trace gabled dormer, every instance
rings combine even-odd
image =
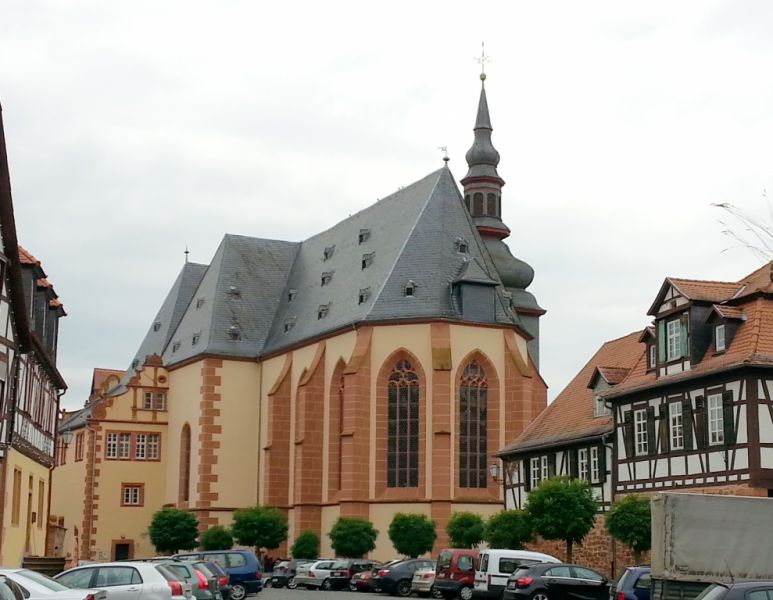
[[[729,348],[736,333],[741,324],[747,320],[742,308],[722,305],[713,305],[712,309],[707,318],[706,322],[711,331],[712,338],[711,349],[714,354],[724,353]]]
[[[630,371],[628,368],[614,366],[598,366],[594,369],[587,387],[592,390],[594,399],[594,410],[593,417],[598,418],[608,416],[612,414],[610,405],[604,400],[603,393],[624,380]]]
[[[644,329],[641,334],[638,341],[646,345],[646,352],[645,356],[646,362],[646,370],[649,372],[654,370],[657,366],[657,340],[656,327],[653,325]]]

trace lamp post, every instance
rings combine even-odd
[[[501,468],[499,462],[494,462],[489,465],[489,472],[492,478],[496,482],[498,483],[501,472]]]
[[[66,431],[59,434],[59,438],[65,446],[70,446],[68,445],[72,442],[73,436],[73,432],[71,431]]]

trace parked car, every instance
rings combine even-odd
[[[187,582],[191,585],[192,593],[196,600],[222,600],[217,579],[213,573],[209,570],[203,562],[199,561],[190,561],[178,559],[170,559],[154,559],[165,566],[183,580]]]
[[[295,576],[299,565],[309,564],[315,561],[308,559],[293,559],[279,562],[274,567],[271,577],[271,586],[276,588],[287,587],[294,590],[297,586],[295,580]]]
[[[543,563],[518,568],[509,578],[503,598],[507,600],[576,600],[580,597],[584,600],[608,600],[609,592],[609,582],[606,577],[589,568],[578,565],[559,563]]]
[[[27,569],[0,569],[0,576],[5,577],[20,587],[24,598],[28,600],[105,600],[106,594],[104,590],[90,589],[72,589],[53,579],[43,574]]]
[[[434,588],[434,583],[436,575],[434,568],[426,567],[415,570],[411,584],[411,590],[412,592],[425,597],[433,594]],[[438,598],[442,596],[434,596]]]
[[[165,565],[148,562],[120,561],[122,562],[96,563],[72,568],[57,575],[54,579],[71,588],[84,589],[102,588],[106,593],[106,600],[126,600],[130,598],[140,598],[144,600],[192,600],[191,584],[180,580],[178,575],[169,570]]]
[[[480,552],[476,566],[473,598],[481,598],[500,599],[508,581],[508,577],[515,571],[517,567],[544,562],[561,563],[558,559],[550,555],[522,550],[496,549],[488,549]]]
[[[423,568],[430,567],[434,569],[435,565],[434,561],[425,559],[411,559],[407,560],[396,561],[388,565],[384,565],[378,569],[375,576],[372,581],[374,591],[382,591],[404,597],[410,596],[411,592],[412,579],[416,570]]]
[[[773,597],[773,581],[769,580],[758,580],[727,584],[721,583],[710,584],[695,600],[766,600]]]
[[[616,583],[610,585],[609,600],[650,600],[650,572],[651,570],[649,566],[635,566],[624,568]]]
[[[229,600],[231,592],[231,587],[228,574],[220,564],[214,561],[205,560],[204,563],[217,579],[219,589],[223,600]]]
[[[246,595],[260,592],[262,588],[262,569],[254,553],[247,550],[230,550],[226,551],[204,551],[175,554],[173,558],[182,558],[188,560],[211,560],[219,563],[229,575],[229,580],[232,587],[230,596],[231,600],[242,600]]]
[[[363,572],[370,572],[376,567],[380,566],[381,563],[375,561],[364,559],[343,559],[335,561],[332,566],[328,580],[330,589],[338,590],[348,588],[353,575]]]
[[[328,559],[323,559],[308,563],[299,565],[296,570],[295,582],[296,586],[310,588],[320,588],[327,591],[331,589],[329,578],[332,568],[336,561]]]
[[[0,576],[0,600],[24,600],[24,596],[20,588],[11,580],[3,576]]]
[[[434,581],[434,589],[443,597],[449,599],[459,596],[464,600],[471,600],[475,579],[475,570],[479,552],[473,549],[457,549],[452,548],[442,550],[438,557]]]

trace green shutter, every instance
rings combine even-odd
[[[657,444],[655,422],[655,410],[653,406],[649,406],[646,410],[647,437],[648,449],[648,455],[654,455],[657,453]]]
[[[684,313],[680,317],[680,326],[681,356],[689,358],[690,354],[689,349],[689,311]]]
[[[606,446],[602,443],[598,450],[599,478],[599,483],[603,483],[606,479]]]
[[[550,478],[555,477],[556,473],[556,453],[548,453],[548,477]]]
[[[578,473],[577,448],[571,448],[566,450],[569,460],[569,477],[573,479],[578,479]]]
[[[670,449],[670,439],[669,416],[669,404],[665,402],[660,404],[659,421],[660,449],[662,453],[668,453]]]
[[[725,445],[734,445],[736,441],[734,419],[733,395],[731,391],[725,391],[722,395],[723,423],[724,441]]]
[[[623,427],[623,435],[625,447],[626,458],[634,458],[634,434],[633,415],[633,411],[630,410],[625,413]]]
[[[658,323],[658,332],[657,336],[658,352],[658,360],[661,364],[666,361],[666,343],[667,345],[665,326],[665,321],[661,319]]]
[[[695,418],[696,440],[696,446],[701,449],[707,447],[708,430],[707,423],[707,413],[705,400],[704,396],[700,395],[696,397]]]
[[[526,491],[531,491],[531,472],[530,457],[523,458],[523,477],[524,487]]]
[[[682,400],[682,420],[683,428],[684,450],[693,450],[693,413],[691,401],[689,397],[687,397]]]

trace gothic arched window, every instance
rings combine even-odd
[[[497,212],[496,201],[496,196],[492,193],[487,193],[487,214],[490,215],[496,216]]]
[[[180,446],[179,483],[178,493],[179,501],[189,501],[190,485],[191,444],[191,432],[190,427],[187,423],[182,427]]]
[[[459,461],[459,485],[463,488],[487,488],[487,398],[488,384],[485,373],[477,361],[473,360],[464,370],[460,382],[460,418]]]
[[[408,360],[399,360],[393,369],[388,381],[387,481],[387,487],[417,487],[419,470],[419,377]]]
[[[472,216],[480,216],[484,214],[484,198],[482,193],[475,193],[473,196],[473,203]]]

